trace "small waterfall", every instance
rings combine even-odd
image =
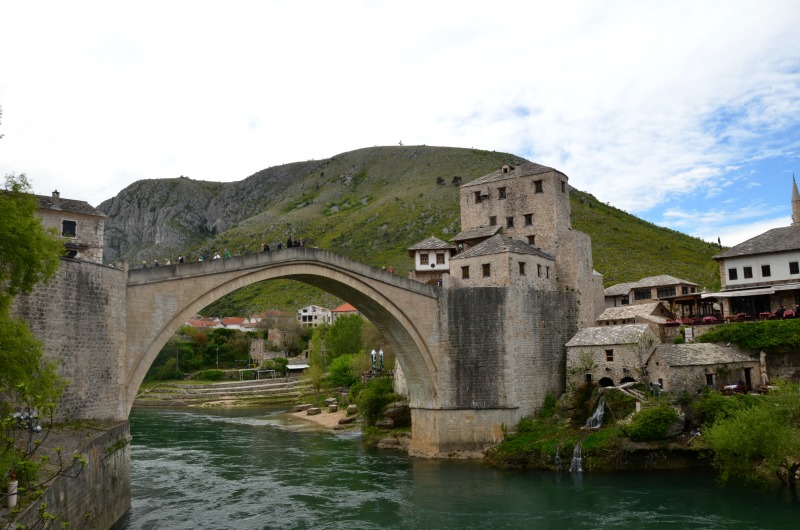
[[[560,471],[562,470],[562,460],[560,454],[561,445],[559,444],[557,447],[557,451],[555,457],[555,462],[557,470]]]
[[[604,396],[601,396],[598,403],[598,406],[594,413],[587,421],[585,425],[586,428],[597,429],[601,427],[602,425],[605,407]]]
[[[573,456],[570,468],[570,472],[573,473],[575,472],[582,473],[582,451],[581,442],[578,442],[575,446],[573,453]]]

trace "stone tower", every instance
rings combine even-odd
[[[793,175],[792,203],[792,225],[796,226],[800,224],[800,192],[798,192],[798,188],[795,180]]]

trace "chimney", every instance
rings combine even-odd
[[[52,201],[51,206],[56,209],[60,209],[60,193],[56,190],[52,192]]]

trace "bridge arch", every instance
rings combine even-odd
[[[129,271],[127,294],[127,379],[124,383],[127,397],[126,402],[128,412],[150,366],[169,339],[189,318],[214,301],[238,289],[257,282],[276,279],[291,279],[317,287],[352,304],[381,331],[394,350],[407,380],[412,406],[433,407],[437,405],[437,340],[438,334],[437,289],[346,258],[329,251],[307,248],[295,248],[226,259]]]

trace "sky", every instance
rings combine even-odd
[[[239,181],[262,169],[286,163],[326,158],[351,150],[380,145],[430,145],[504,151],[562,171],[576,189],[656,224],[731,247],[770,228],[791,224],[792,174],[800,174],[800,3],[795,0],[588,1],[242,0],[79,1],[0,0],[0,173],[26,173],[39,195],[58,189],[63,197],[98,205],[137,180],[186,176],[198,180]]]

